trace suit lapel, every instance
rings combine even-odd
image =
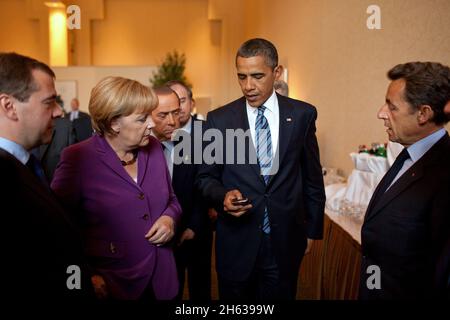
[[[129,174],[125,170],[121,164],[119,159],[116,154],[108,143],[104,138],[99,136],[95,136],[96,146],[96,150],[98,153],[99,157],[103,163],[109,167],[112,171],[126,181],[134,186],[138,186],[134,182]]]
[[[374,203],[366,220],[369,220],[375,216],[387,205],[417,180],[421,178],[424,172],[424,168],[422,163],[417,163],[418,165],[414,165],[401,176],[380,198],[377,203]]]
[[[247,114],[245,98],[243,98],[238,101],[238,104],[234,110],[236,118],[232,120],[236,120],[236,124],[235,129],[241,129],[245,132],[250,131],[249,121]],[[254,159],[257,159],[256,151],[256,147],[253,143],[253,139],[251,138],[245,142],[245,163],[249,165],[254,173],[262,184],[265,185],[264,179],[261,175],[260,165],[257,163],[254,164],[250,163],[250,154],[254,155]],[[236,147],[235,149],[235,155],[236,153]]]
[[[138,164],[138,173],[137,177],[138,185],[142,186],[143,181],[146,174],[149,169],[147,165],[148,163],[149,153],[152,146],[149,146],[153,143],[151,139],[149,144],[150,145],[145,148],[141,148],[141,149],[138,154],[138,160],[137,158]]]
[[[276,166],[278,169],[287,151],[290,141],[294,124],[294,118],[292,114],[288,104],[283,97],[277,94],[278,103],[279,107],[279,134],[278,145],[273,162],[272,167]],[[270,184],[275,177],[276,173],[270,177],[268,184]]]

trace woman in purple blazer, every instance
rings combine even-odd
[[[161,145],[150,133],[153,124],[149,115],[157,104],[157,98],[151,89],[133,80],[116,77],[109,77],[100,81],[92,90],[89,105],[89,109],[96,133],[93,137],[65,149],[55,173],[51,187],[60,198],[74,213],[81,227],[84,239],[85,251],[93,271],[92,281],[98,298],[129,299],[151,298],[167,300],[177,296],[178,282],[172,248],[168,244],[174,234],[175,225],[181,213],[181,208],[174,194]]]

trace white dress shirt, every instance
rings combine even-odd
[[[189,119],[186,124],[182,127],[177,130],[183,130],[190,134],[191,134],[192,118],[193,117],[189,117]]]
[[[170,175],[171,179],[173,175],[174,150],[174,143],[171,141],[162,141],[161,143],[163,146],[164,153],[166,160],[167,165]]]
[[[78,119],[79,115],[79,111],[78,110],[76,111],[71,111],[70,116],[70,121],[72,121],[76,119]]]
[[[274,90],[272,94],[263,104],[266,108],[264,115],[267,119],[270,130],[272,146],[272,155],[275,155],[275,150],[277,150],[279,133],[279,106],[277,97]],[[246,105],[247,113],[251,135],[253,143],[256,149],[256,120],[258,112],[258,108],[250,106],[246,100]]]

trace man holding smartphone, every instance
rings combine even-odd
[[[230,130],[248,132],[250,139],[244,139],[245,150],[250,151],[244,162],[202,164],[197,178],[197,184],[204,197],[213,203],[219,213],[216,228],[216,266],[218,275],[220,299],[231,300],[295,300],[299,267],[304,253],[308,251],[313,239],[322,239],[325,195],[317,141],[315,134],[316,109],[310,104],[276,94],[274,90],[274,83],[281,73],[277,51],[272,43],[264,39],[252,39],[245,42],[239,49],[236,56],[237,77],[244,96],[237,100],[208,114],[206,129],[217,129],[225,138]],[[223,155],[236,154],[234,144],[223,143]],[[258,162],[251,162],[253,154]],[[238,151],[243,146],[237,145]]]

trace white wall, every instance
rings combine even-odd
[[[126,66],[122,67],[118,66],[112,67],[54,67],[53,69],[56,75],[56,81],[67,80],[75,80],[77,85],[77,96],[80,102],[80,110],[88,112],[88,106],[90,94],[93,87],[103,78],[109,76],[119,76],[136,80],[145,85],[150,85],[149,79],[157,68],[153,66],[131,67]],[[64,101],[66,110],[70,105],[70,100],[68,101]]]

